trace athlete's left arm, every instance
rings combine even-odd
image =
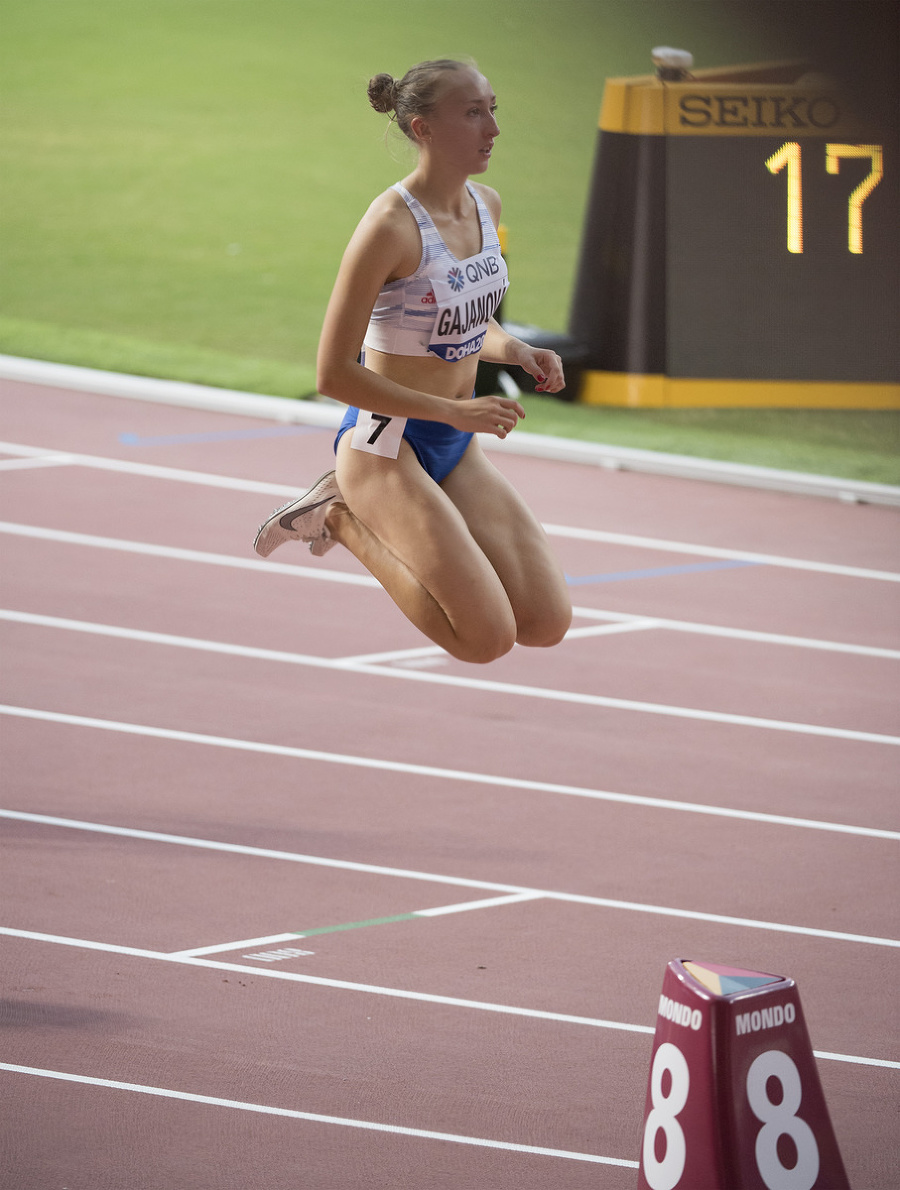
[[[565,384],[562,361],[556,353],[548,349],[535,348],[509,334],[493,317],[488,326],[480,357],[487,362],[499,364],[518,365],[535,378],[537,392],[555,393],[561,390]],[[494,223],[498,227],[501,213],[501,201],[497,192],[486,185],[474,183]]]
[[[542,348],[536,348],[509,334],[494,318],[490,320],[480,358],[487,362],[520,366],[537,380],[536,392],[556,393],[565,386],[562,360],[553,350]]]

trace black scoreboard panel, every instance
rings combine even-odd
[[[581,399],[610,404],[804,405],[810,407],[900,408],[900,163],[895,139],[844,110],[840,96],[814,79],[805,87],[800,65],[777,64],[665,84],[654,78],[608,81],[570,334],[588,352]]]
[[[837,156],[851,146],[819,139],[671,137],[666,148],[666,370],[670,376],[813,381],[884,382],[900,380],[900,279],[898,173],[893,145],[871,145],[868,156]],[[831,161],[839,161],[839,173],[826,172],[828,148]]]

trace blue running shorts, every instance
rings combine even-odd
[[[403,438],[408,441],[422,467],[435,482],[440,484],[458,464],[474,434],[460,431],[444,423],[409,418],[403,432]],[[360,409],[351,406],[347,409],[335,439],[335,452],[341,438],[346,431],[356,426]]]

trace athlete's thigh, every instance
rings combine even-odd
[[[470,531],[498,574],[510,599],[518,622],[523,625],[541,620],[561,626],[563,633],[571,617],[571,604],[564,574],[536,517],[512,485],[485,456],[477,439],[473,439],[462,460],[444,481],[442,487],[462,515]]]
[[[488,599],[507,601],[494,569],[471,534],[463,515],[444,491],[425,472],[408,443],[402,440],[397,459],[385,458],[352,448],[349,432],[342,437],[337,450],[337,477],[343,498],[352,512],[395,556],[399,558],[446,607],[459,600]]]

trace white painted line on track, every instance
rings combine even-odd
[[[846,643],[767,632],[657,617],[653,617],[654,627],[690,634],[706,635],[755,643],[804,648],[896,660],[900,659],[900,650],[887,648]],[[643,621],[644,617],[636,613],[619,612],[583,607],[573,608],[574,614],[582,618],[621,622]]]
[[[288,932],[278,934],[232,942],[223,943],[172,952],[171,957],[195,957],[218,953],[225,953],[283,942],[299,938],[304,936],[295,932]]]
[[[279,968],[250,966],[206,958],[195,958],[26,930],[0,926],[0,935],[25,940],[132,957],[277,979],[337,990],[345,990],[430,1004],[509,1015],[548,1022],[607,1029],[614,1031],[648,1035],[655,1034],[655,1027],[519,1007],[357,983],[284,970]],[[857,1064],[900,1069],[900,1062],[863,1056],[838,1054],[825,1051],[813,1051],[816,1057]]]
[[[900,582],[900,573],[753,552],[575,527],[543,524],[548,535],[609,544],[617,544],[663,552],[738,560],[849,577]],[[275,484],[139,463],[120,459],[69,453],[68,458],[75,464],[91,468],[242,491],[265,493],[275,496],[287,496],[302,493],[302,486]],[[51,448],[0,442],[0,453],[30,457],[58,453]]]
[[[380,589],[378,581],[371,575],[266,561],[256,557],[240,557],[106,537],[46,529],[0,521],[0,533],[89,547],[118,551],[140,555],[250,570],[270,571],[274,574],[288,575]]]
[[[824,1051],[813,1051],[816,1058],[862,1065],[868,1065],[892,1069],[900,1069],[900,1062],[879,1059],[875,1059],[843,1054]]]
[[[661,628],[660,621],[653,619],[635,619],[616,623],[588,626],[572,629],[570,628],[565,637],[565,641],[640,631]]]
[[[218,475],[214,473],[186,470],[128,460],[63,452],[70,464],[98,470],[187,483],[204,486],[278,496],[290,496],[304,489],[292,485],[276,484]],[[30,457],[37,457],[61,453],[43,448],[29,447],[0,441],[0,453]]]
[[[0,471],[14,471],[36,469],[66,465],[70,465],[74,462],[70,455],[59,454],[24,458],[7,459],[0,461]]]
[[[857,942],[900,949],[900,940],[722,915],[690,910],[512,885],[320,857],[201,839],[77,821],[5,809],[0,811],[0,818],[30,822],[197,848],[285,861],[335,869],[461,887],[482,889],[529,899],[550,899],[562,902],[657,915],[842,941]]]
[[[485,449],[503,454],[522,455],[599,466],[609,470],[626,470],[846,500],[900,505],[900,488],[889,485],[608,444],[573,440],[530,432],[518,432],[502,440],[487,435]],[[170,380],[122,374],[0,354],[0,378],[111,396],[239,415],[261,419],[333,429],[339,424],[344,408],[335,401],[294,400]],[[500,381],[507,395],[516,395],[516,384],[501,370]]]
[[[900,746],[900,736],[816,724],[802,723],[627,699],[434,672],[422,669],[363,664],[213,641],[4,609],[0,609],[0,620],[29,626],[50,628],[256,660],[291,664],[398,680],[415,681],[499,694],[508,697],[522,697],[687,720],[892,746]]]
[[[900,840],[900,831],[854,824],[839,823],[741,809],[622,793],[564,784],[384,760],[221,737],[46,711],[0,704],[0,714],[39,721],[130,734],[159,739],[254,752],[418,776],[584,798],[649,808],[700,814],[765,824],[846,834],[877,839]]]
[[[516,1016],[547,1022],[568,1024],[641,1034],[653,1034],[654,1027],[520,1007],[352,982],[271,967],[260,967],[204,957],[184,956],[33,931],[0,926],[0,936],[128,957],[159,961],[199,968],[277,979],[335,990],[351,991],[430,1004]]]
[[[414,911],[411,916],[432,917],[490,908],[543,899],[543,895],[539,893],[515,893],[491,898]],[[191,957],[242,950],[304,938],[304,933],[294,931],[234,942],[229,942],[171,952],[172,956]]]
[[[543,894],[535,892],[513,894],[486,899],[415,911],[413,916],[431,917],[496,907],[540,899],[543,899]]]
[[[386,662],[408,662],[422,659],[446,657],[450,656],[440,646],[432,645],[413,648],[400,649],[368,654],[350,656],[337,659],[337,664],[342,667],[363,664],[376,664]]]
[[[784,556],[679,542],[669,540],[564,526],[545,524],[544,528],[548,535],[593,542],[621,545],[664,552],[728,559],[849,577],[895,582],[900,582],[900,573],[792,558]]]
[[[0,1070],[36,1076],[96,1087],[162,1097],[211,1106],[282,1117],[309,1122],[341,1126],[427,1140],[438,1141],[525,1154],[637,1169],[637,1161],[461,1135],[320,1114],[239,1101],[158,1087],[67,1073],[0,1062]]]
[[[370,574],[332,570],[316,566],[279,563],[252,557],[241,557],[58,530],[0,521],[0,532],[28,538],[197,563],[256,570],[281,575],[342,583],[381,589],[377,580]],[[756,642],[895,659],[900,659],[900,650],[838,642],[657,617],[653,617],[655,626],[676,631]],[[576,605],[572,610],[575,617],[619,622],[646,621],[647,617],[637,613],[617,612]]]

